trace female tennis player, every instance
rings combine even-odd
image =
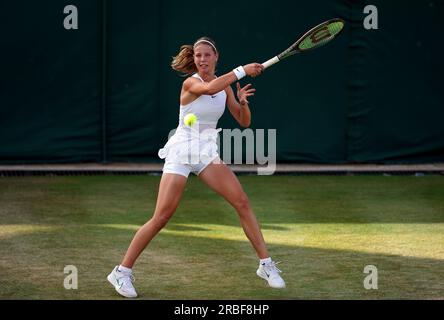
[[[217,150],[217,122],[224,112],[226,104],[233,116],[242,127],[249,127],[251,119],[248,97],[253,96],[255,91],[249,84],[241,88],[237,82],[237,101],[230,85],[247,75],[253,77],[260,75],[264,68],[261,64],[253,63],[238,67],[218,78],[214,73],[220,55],[213,40],[203,36],[192,45],[184,45],[172,62],[172,69],[190,76],[183,82],[180,98],[179,124],[175,133],[159,152],[159,156],[165,160],[155,211],[151,219],[137,231],[120,265],[116,266],[108,276],[108,280],[119,294],[126,297],[138,297],[133,284],[132,268],[136,260],[149,243],[167,223],[177,208],[184,190],[189,173],[193,172],[207,185],[227,200],[237,211],[244,231],[260,259],[257,275],[266,280],[272,288],[284,288],[285,284],[275,263],[270,257],[259,225],[250,205],[249,200],[237,178],[231,170],[219,157]],[[195,127],[183,124],[185,116],[191,113],[195,114],[198,120]]]

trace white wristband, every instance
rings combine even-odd
[[[233,71],[235,74],[238,80],[239,80],[246,76],[246,73],[243,67],[244,66],[240,66],[234,69],[233,70]]]

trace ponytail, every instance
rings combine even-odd
[[[197,68],[194,62],[194,50],[192,45],[182,45],[178,54],[174,57],[173,58],[171,65],[172,69],[179,72],[183,73],[186,77],[186,75],[190,75],[196,72],[197,72]]]

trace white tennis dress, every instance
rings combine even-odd
[[[173,173],[182,175],[186,177],[192,172],[198,175],[214,160],[219,157],[217,144],[218,132],[222,129],[216,129],[218,121],[224,112],[226,103],[226,92],[223,90],[213,95],[202,95],[192,102],[184,106],[180,104],[179,123],[176,131],[163,148],[159,150],[158,154],[160,158],[165,159],[165,164],[163,170],[164,173]],[[198,121],[191,127],[184,125],[184,117],[191,113],[196,114]],[[192,76],[204,81],[197,73]]]

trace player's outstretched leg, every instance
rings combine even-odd
[[[285,288],[285,283],[280,275],[281,271],[276,267],[276,263],[269,256],[263,236],[259,225],[250,205],[249,200],[237,178],[228,166],[224,165],[219,159],[220,163],[211,163],[200,173],[199,178],[212,189],[225,198],[236,210],[239,216],[244,232],[256,251],[260,261],[259,267],[256,273],[260,277],[266,280],[271,287],[276,288]]]
[[[133,239],[120,265],[116,266],[106,279],[113,285],[116,291],[123,296],[131,298],[138,297],[133,284],[134,278],[132,268],[139,256],[150,242],[167,223],[174,213],[179,203],[186,184],[187,178],[181,175],[168,173],[164,173],[161,178],[155,211],[153,217],[138,230]]]

